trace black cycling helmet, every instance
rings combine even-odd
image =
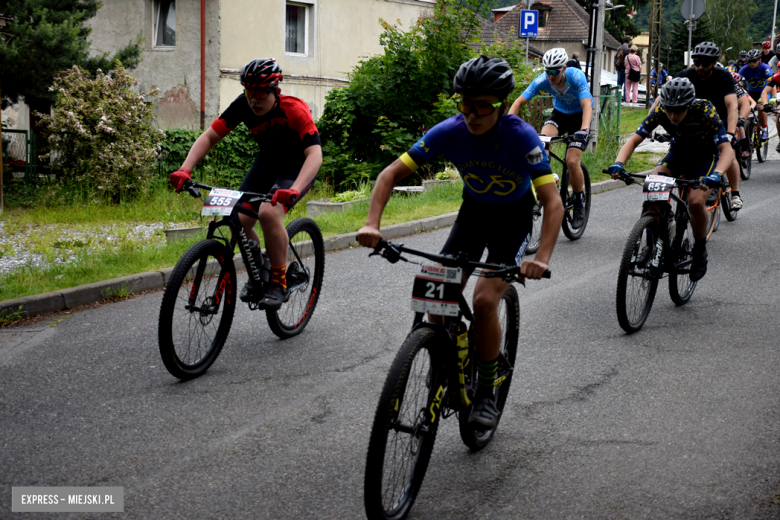
[[[282,70],[274,58],[261,58],[252,60],[243,67],[240,74],[240,82],[246,88],[275,88],[283,78]]]
[[[747,59],[748,61],[753,60],[759,60],[761,57],[762,52],[757,49],[753,49],[749,51],[747,55]]]
[[[720,54],[719,50],[716,44],[711,42],[703,42],[695,46],[694,50],[691,54],[692,58],[709,58],[713,60],[717,60],[719,58]]]
[[[660,104],[662,108],[684,108],[691,104],[695,98],[695,87],[688,78],[674,78],[664,86],[660,94]]]
[[[728,63],[729,66],[734,66],[736,64],[735,60],[729,60]]]
[[[453,90],[457,93],[465,95],[494,95],[503,101],[513,91],[516,85],[512,70],[507,61],[501,58],[488,58],[485,54],[463,63],[460,67],[453,80]]]

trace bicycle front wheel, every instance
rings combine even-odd
[[[767,156],[768,148],[768,141],[762,141],[762,130],[760,126],[756,123],[754,133],[754,147],[756,152],[757,160],[761,163],[765,162]]]
[[[709,240],[713,232],[715,232],[719,226],[720,220],[720,216],[719,207],[720,205],[719,190],[712,190],[706,202],[706,210],[708,219],[707,232],[707,240]]]
[[[497,410],[502,413],[507,399],[516,360],[519,336],[520,317],[519,298],[515,286],[509,285],[506,290],[499,304],[499,320],[501,327],[501,337],[503,342],[499,355],[494,392]],[[490,430],[484,431],[478,431],[468,425],[468,417],[473,407],[473,402],[467,407],[463,407],[459,413],[459,428],[462,441],[473,451],[478,451],[487,445],[492,439],[498,426]],[[475,392],[475,385],[478,376],[476,366],[477,355],[472,341],[470,347],[469,357],[470,363],[464,368],[467,393],[471,399]]]
[[[582,226],[576,229],[572,228],[571,224],[573,217],[573,206],[574,197],[573,190],[569,187],[570,182],[565,183],[561,183],[560,193],[566,209],[562,224],[562,228],[565,236],[570,240],[577,240],[582,236],[587,225],[591,203],[591,183],[589,173],[585,165],[580,163],[583,175],[584,181],[582,200],[583,204],[583,222]],[[570,171],[565,177],[570,181]]]
[[[443,388],[433,388],[433,382],[440,379],[435,372],[440,365],[436,362],[436,353],[440,351],[443,339],[432,327],[421,327],[410,333],[394,359],[383,387],[375,414],[368,448],[364,481],[364,504],[367,516],[371,520],[400,520],[407,516],[416,498],[428,466],[438,428],[438,413],[431,418],[428,408],[437,393],[442,400]]]
[[[532,214],[532,231],[530,241],[526,251],[527,254],[535,254],[538,250],[540,242],[543,218],[543,209],[541,203],[537,200],[534,206]]]
[[[166,285],[159,314],[158,339],[161,358],[168,371],[177,378],[185,380],[199,376],[206,372],[219,355],[231,327],[236,303],[236,275],[231,251],[216,240],[202,240],[188,249],[174,268]]]
[[[738,158],[740,162],[740,176],[742,180],[747,180],[750,178],[752,170],[752,149],[749,145],[748,150],[748,156],[741,156]],[[740,156],[744,151],[740,147]],[[748,139],[748,145],[750,142]]]
[[[286,339],[301,333],[313,315],[320,294],[323,278],[325,252],[321,231],[315,222],[308,218],[297,218],[286,227],[289,238],[286,273],[289,297],[279,310],[266,310],[266,315],[270,328],[279,338]]]
[[[622,329],[628,333],[633,333],[641,329],[648,316],[653,304],[658,282],[658,268],[653,266],[654,258],[657,254],[655,247],[659,232],[658,224],[653,217],[645,216],[636,223],[629,236],[622,257],[618,275],[616,302],[617,318]]]
[[[669,290],[672,301],[677,305],[683,305],[689,301],[696,287],[696,282],[690,280],[689,273],[692,261],[692,252],[695,240],[689,217],[687,212],[682,211],[677,218],[676,233],[670,253],[673,266],[670,270],[669,281]],[[681,270],[685,272],[677,272]]]

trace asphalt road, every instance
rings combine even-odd
[[[627,188],[595,196],[589,226],[582,240],[571,243],[561,235],[551,265],[553,278],[520,288],[522,334],[518,366],[501,426],[492,444],[474,455],[461,443],[454,418],[442,423],[429,469],[410,518],[560,519],[565,518],[773,518],[780,515],[780,326],[776,317],[780,314],[780,162],[754,166],[753,178],[741,187],[746,206],[735,223],[723,222],[709,243],[710,269],[687,306],[675,308],[662,281],[649,319],[639,334],[625,335],[616,322],[614,297],[619,256],[641,207],[639,188]],[[11,512],[11,486],[124,486],[126,518],[364,518],[361,487],[372,413],[391,360],[411,325],[409,302],[414,265],[391,265],[360,248],[328,254],[322,297],[306,332],[283,342],[271,333],[262,314],[239,307],[227,344],[208,374],[182,384],[164,370],[157,349],[157,318],[162,292],[0,331],[0,517],[25,518]],[[412,247],[438,251],[449,229],[399,239]],[[68,518],[108,516],[71,513]]]

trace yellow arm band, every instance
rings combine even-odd
[[[409,153],[404,153],[400,158],[400,159],[413,173],[416,169],[420,168],[419,167],[415,162],[408,154]]]
[[[532,180],[534,188],[538,188],[543,185],[551,183],[555,183],[555,180],[552,174],[548,174]]]

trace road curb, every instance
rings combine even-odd
[[[163,288],[170,276],[173,266],[155,271],[146,272],[36,295],[29,296],[0,302],[0,312],[13,313],[21,309],[27,317],[64,310],[109,299],[113,296]],[[382,228],[382,235],[388,239],[451,226],[455,221],[458,212],[454,212],[398,224],[390,225]],[[357,232],[324,237],[325,251],[339,250],[351,247],[357,243]],[[608,180],[592,184],[591,189],[593,195],[625,187],[624,181]],[[238,254],[233,258],[237,271],[244,269],[243,258]]]

